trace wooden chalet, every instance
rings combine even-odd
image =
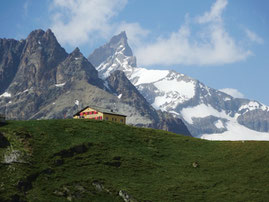
[[[73,116],[74,119],[88,119],[103,120],[115,122],[126,124],[126,116],[124,115],[118,114],[113,112],[113,110],[110,110],[98,107],[90,107],[88,106],[83,109],[79,111],[74,115]]]

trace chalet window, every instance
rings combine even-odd
[[[109,120],[108,116],[107,118],[106,116],[105,120]]]
[[[90,111],[89,114],[92,114],[92,111]]]
[[[120,122],[123,122],[123,119],[120,119]]]
[[[112,121],[114,121],[114,118],[112,118]]]
[[[117,118],[115,118],[115,121],[117,121]]]

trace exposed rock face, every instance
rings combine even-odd
[[[8,151],[4,156],[3,164],[4,163],[8,164],[15,163],[24,163],[22,152],[18,150],[10,150],[12,151]]]
[[[5,91],[8,87],[12,81],[16,74],[20,61],[20,59],[25,42],[24,40],[20,41],[18,41],[11,39],[0,39],[0,95],[5,92]]]
[[[113,89],[117,94],[120,100],[125,103],[129,105],[133,106],[144,116],[148,116],[152,118],[158,116],[157,112],[154,109],[151,105],[150,106],[144,97],[143,97],[133,84],[129,81],[125,75],[126,74],[122,71],[116,70],[118,71],[113,72],[106,80],[108,83]]]
[[[122,199],[126,202],[137,202],[137,200],[135,199],[129,194],[125,191],[124,190],[120,190],[119,192],[119,196],[123,198]]]
[[[156,128],[172,132],[179,134],[182,134],[188,136],[192,136],[189,130],[185,124],[181,119],[176,117],[171,114],[166,112],[162,112],[161,110],[158,110],[159,119],[156,120],[153,126],[155,128]]]
[[[60,46],[51,30],[47,30],[45,33],[42,29],[34,31],[27,37],[25,45],[23,49],[19,66],[15,77],[8,89],[12,94],[16,94],[23,91],[32,88],[42,88],[46,87],[55,83],[55,75],[56,67],[68,56],[64,49]]]
[[[68,82],[72,82],[78,80],[84,80],[90,83],[91,84],[103,89],[104,88],[103,81],[99,79],[97,70],[94,67],[82,54],[78,48],[77,48],[58,66],[56,76],[56,83],[58,84],[62,84]]]
[[[262,132],[268,132],[269,130],[269,111],[264,111],[260,109],[256,109],[258,110],[248,111],[240,116],[237,119],[239,123],[253,130],[259,131]]]

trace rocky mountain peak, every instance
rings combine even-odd
[[[102,63],[108,59],[113,60],[116,56],[118,60],[122,60],[127,57],[131,59],[128,63],[132,66],[136,66],[136,59],[133,55],[133,53],[129,45],[128,46],[128,41],[127,36],[125,31],[124,31],[119,34],[114,36],[113,36],[109,42],[95,50],[88,58],[88,59],[94,66],[98,68]]]
[[[110,40],[109,42],[110,46],[115,46],[120,45],[118,44],[124,45],[128,44],[127,39],[128,41],[126,33],[127,32],[123,31],[117,35],[113,36]]]
[[[124,31],[123,30],[120,34],[113,36],[108,44],[109,44],[109,48],[110,47],[116,51],[122,51],[125,56],[133,56],[133,53],[131,49],[128,44],[126,32]]]
[[[104,88],[103,81],[98,77],[98,73],[94,66],[84,57],[79,48],[75,48],[73,52],[71,52],[65,60],[57,67],[56,78],[56,82],[59,83],[63,83],[77,81],[85,81],[90,84],[96,86],[103,89]]]
[[[50,85],[55,83],[55,76],[56,68],[61,62],[65,60],[68,55],[58,42],[55,36],[50,29],[46,31],[39,29],[38,30],[32,31],[27,38],[20,58],[20,63],[18,67],[18,71],[13,81],[12,85],[10,85],[8,91],[14,94],[24,91],[33,87],[41,87]]]
[[[127,77],[133,72],[133,68],[137,67],[136,61],[136,57],[134,56],[133,55],[132,51],[128,44],[127,36],[125,31],[124,31],[119,34],[115,36],[113,36],[109,42],[95,50],[88,58],[89,61],[95,66],[98,71],[101,78],[107,78],[110,74],[111,73],[117,70],[119,70],[124,71]]]
[[[52,31],[49,29],[45,32],[44,30],[40,29],[39,29],[31,32],[28,36],[26,40],[26,47],[32,49],[37,49],[41,47],[45,47],[46,46],[52,48],[61,48],[61,47]]]
[[[77,46],[70,54],[69,56],[75,57],[76,58],[80,58],[84,57],[79,48]]]

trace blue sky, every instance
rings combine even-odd
[[[70,53],[75,47],[79,47],[85,56],[89,55],[93,50],[109,40],[114,34],[126,29],[129,42],[137,58],[139,66],[157,69],[172,69],[195,78],[209,86],[218,89],[224,89],[235,96],[257,100],[269,106],[269,95],[268,91],[269,83],[269,44],[268,40],[269,32],[269,1],[265,0],[153,0],[47,0],[40,1],[30,0],[20,0],[14,1],[2,0],[0,10],[0,38],[14,38],[18,39],[25,38],[32,30],[41,28],[45,30],[51,28],[61,44]]]

